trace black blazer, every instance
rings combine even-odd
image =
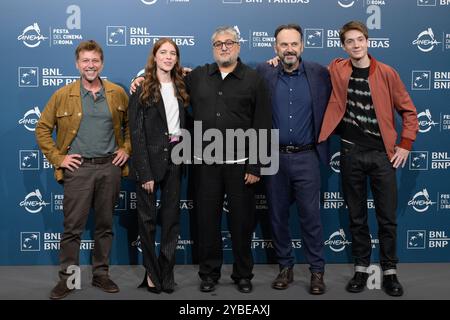
[[[131,137],[132,153],[130,164],[130,178],[142,183],[152,180],[158,182],[162,180],[168,168],[170,162],[169,135],[166,115],[162,97],[158,103],[153,103],[149,106],[143,106],[139,100],[139,96],[141,92],[141,87],[139,87],[130,97],[128,109],[129,115],[129,125]],[[185,112],[182,101],[178,100],[180,123],[180,128],[185,128]]]

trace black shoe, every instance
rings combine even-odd
[[[67,280],[60,280],[57,284],[52,290],[49,297],[51,299],[60,299],[64,298],[69,294],[75,290],[73,289],[69,289],[67,286]]]
[[[142,282],[138,287],[139,288],[143,288],[143,287],[147,288],[147,291],[157,294],[159,294],[161,291],[162,290],[158,287],[156,286],[150,287],[147,280],[148,275],[146,271],[144,278]]]
[[[215,287],[217,283],[217,281],[209,277],[207,277],[201,281],[200,287],[200,291],[205,292],[211,292],[215,290]]]
[[[248,293],[252,292],[253,287],[250,279],[247,279],[244,278],[240,279],[235,281],[235,282],[237,285],[238,291],[240,291],[242,293]]]
[[[398,297],[403,295],[403,288],[401,284],[400,284],[396,275],[397,274],[392,274],[390,275],[384,275],[383,278],[383,282],[382,286],[384,290],[387,294],[391,296]]]
[[[174,288],[165,288],[163,289],[162,290],[162,291],[168,294],[172,294],[174,292]]]
[[[273,289],[283,290],[288,288],[289,284],[293,282],[293,268],[292,266],[290,267],[286,267],[282,268],[280,272],[272,283],[272,285],[271,285]]]
[[[119,287],[106,275],[102,276],[94,276],[92,281],[92,285],[95,286],[108,293],[115,293],[119,292]]]
[[[364,272],[355,272],[354,276],[353,277],[348,283],[346,287],[346,291],[353,293],[358,293],[363,291],[367,283],[367,281],[369,274]]]
[[[324,273],[322,272],[313,272],[311,273],[310,286],[310,293],[315,295],[319,295],[325,293]]]

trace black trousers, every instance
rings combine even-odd
[[[79,256],[81,237],[88,219],[90,208],[93,207],[95,216],[94,249],[92,255],[93,274],[97,276],[102,275],[108,275],[109,265],[109,258],[112,242],[113,232],[112,228],[113,220],[113,212],[120,190],[121,172],[121,168],[112,164],[112,159],[107,159],[104,164],[96,164],[85,162],[77,169],[73,171],[65,170],[64,175],[64,198],[63,202],[64,222],[64,231],[61,237],[60,246],[60,258],[61,270],[59,273],[60,279],[66,279],[70,275],[66,272],[68,265],[79,265]]]
[[[223,261],[221,225],[224,197],[226,193],[228,206],[228,225],[231,236],[232,248],[234,260],[231,278],[236,281],[242,278],[252,279],[253,259],[251,249],[251,240],[255,218],[255,203],[253,186],[244,184],[245,164],[215,164],[211,165],[201,164],[194,166],[196,183],[196,200],[195,204],[197,209],[198,227],[199,273],[201,280],[210,277],[217,281],[221,275],[221,268]]]
[[[369,178],[371,190],[374,198],[376,217],[378,224],[378,234],[380,246],[380,264],[383,270],[395,269],[398,259],[396,254],[397,236],[397,224],[396,220],[397,198],[396,172],[384,151],[370,150],[342,142],[341,147],[341,173],[344,198],[349,210],[350,220],[350,229],[352,236],[352,255],[357,266],[369,266],[372,247],[368,224],[367,193],[367,179]]]
[[[142,188],[141,183],[136,183],[137,204],[137,208],[140,240],[143,253],[143,264],[154,285],[159,289],[173,289],[175,284],[174,277],[175,253],[179,234],[180,216],[180,190],[181,168],[179,165],[170,164],[163,180],[155,184],[154,192],[150,195]],[[157,219],[159,217],[161,225],[161,236],[159,258],[157,255],[155,245],[155,239]],[[157,209],[156,191],[160,187],[160,204],[158,216]]]

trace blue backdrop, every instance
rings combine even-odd
[[[183,65],[192,67],[212,61],[210,36],[218,25],[233,25],[240,31],[241,59],[252,66],[273,56],[273,32],[277,25],[292,22],[301,24],[304,29],[305,49],[303,57],[326,65],[332,58],[345,55],[340,46],[338,32],[341,25],[355,19],[366,22],[370,30],[370,53],[398,70],[417,107],[420,131],[406,167],[398,172],[399,201],[398,212],[398,254],[401,262],[450,262],[449,236],[450,232],[450,148],[449,144],[450,130],[450,0],[199,0],[43,0],[39,1],[20,0],[0,2],[0,40],[2,47],[0,94],[3,120],[0,128],[2,143],[1,170],[0,265],[38,264],[57,264],[59,243],[63,219],[62,203],[63,188],[54,181],[52,168],[37,146],[34,134],[35,125],[45,104],[56,89],[78,78],[73,52],[81,40],[95,39],[103,46],[105,54],[104,76],[128,89],[129,82],[144,66],[151,46],[160,36],[172,37],[180,47]],[[338,142],[332,138],[332,161],[322,168],[322,214],[326,259],[328,263],[350,262],[351,239],[348,227],[348,220],[340,186]],[[111,259],[113,264],[140,264],[141,257],[137,229],[133,183],[125,179],[114,216],[115,234]],[[181,204],[182,227],[177,250],[177,263],[196,263],[195,251],[194,205],[190,187],[195,181],[184,180]],[[265,196],[262,189],[257,195],[258,222],[253,237],[252,245],[256,263],[274,262]],[[292,207],[291,228],[297,262],[304,262],[296,209]],[[93,246],[92,223],[91,219],[82,238],[81,263],[89,263],[89,255]],[[374,252],[373,259],[377,261],[379,247],[373,201],[369,196],[369,218]],[[229,233],[226,224],[226,201],[222,237],[226,263],[232,261]]]

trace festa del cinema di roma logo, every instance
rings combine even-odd
[[[23,31],[18,37],[17,40],[22,41],[25,46],[32,48],[36,47],[40,45],[41,41],[48,39],[48,37],[42,36],[40,28],[39,26],[36,22],[31,25],[26,27]]]
[[[44,201],[43,197],[39,189],[37,189],[34,191],[29,193],[25,196],[24,200],[20,202],[20,206],[25,208],[29,213],[37,213],[41,211],[43,207],[44,207],[50,204],[50,203]]]

